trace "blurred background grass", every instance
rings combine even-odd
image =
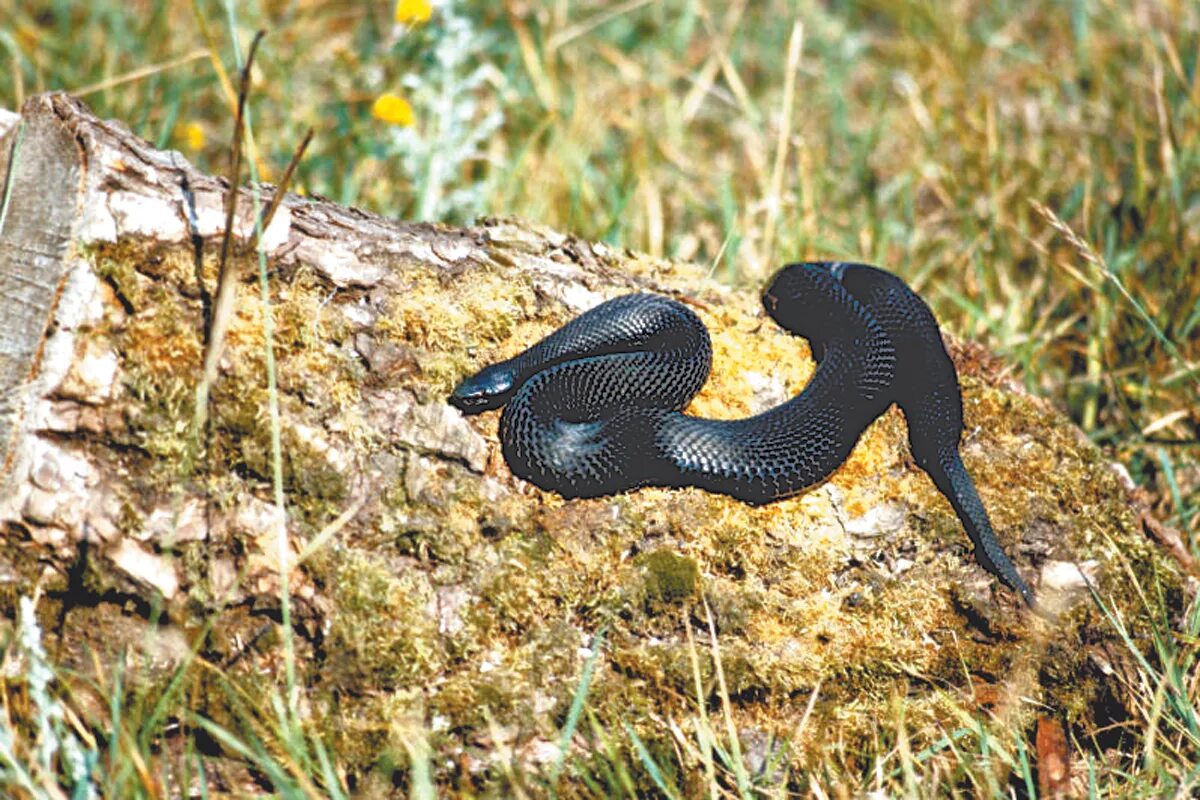
[[[244,47],[256,28],[269,32],[255,66],[254,156],[265,176],[277,176],[309,125],[318,131],[292,187],[396,217],[466,223],[479,214],[516,214],[587,238],[705,264],[730,283],[756,285],[783,261],[820,257],[872,261],[900,273],[926,297],[947,329],[992,346],[1010,364],[1014,378],[1055,401],[1149,491],[1159,517],[1181,529],[1193,554],[1200,525],[1200,267],[1200,6],[1190,2],[1060,0],[1038,3],[950,0],[764,1],[660,0],[455,3],[262,0],[230,10],[220,2],[0,0],[0,106],[15,107],[33,92],[64,88],[159,146],[178,149],[205,171],[224,173],[233,118],[231,17]]]

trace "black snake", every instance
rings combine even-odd
[[[957,448],[963,429],[961,396],[955,370],[942,342],[936,321],[926,304],[896,276],[869,265],[816,262],[788,265],[779,271],[761,297],[767,312],[784,328],[809,340],[818,368],[805,389],[791,400],[755,416],[738,420],[714,420],[688,416],[682,410],[707,380],[713,352],[707,330],[690,308],[654,294],[632,294],[609,300],[584,313],[514,358],[488,366],[457,386],[450,402],[470,415],[503,406],[500,436],[504,456],[514,474],[566,497],[596,497],[644,486],[696,486],[758,505],[791,496],[825,479],[843,463],[865,428],[894,402],[905,412],[913,457],[954,507],[974,545],[977,562],[1033,605],[1033,595],[1001,547]]]

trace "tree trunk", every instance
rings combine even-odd
[[[125,674],[155,681],[198,646],[201,656],[247,687],[278,685],[279,647],[271,626],[281,615],[279,525],[285,533],[303,709],[352,770],[369,765],[406,735],[396,721],[406,717],[435,732],[437,751],[480,771],[501,744],[534,765],[548,758],[597,631],[607,631],[588,702],[599,717],[665,745],[669,721],[690,718],[696,706],[689,635],[715,626],[727,689],[748,760],[769,758],[774,735],[793,736],[788,760],[818,760],[832,743],[873,737],[894,695],[909,696],[908,718],[938,717],[948,690],[968,706],[991,696],[1016,725],[1028,720],[1030,697],[1087,726],[1116,689],[1104,675],[1122,650],[1083,592],[1082,569],[1139,635],[1152,614],[1127,587],[1129,576],[1179,586],[1172,568],[1143,535],[1118,475],[1094,448],[1048,405],[1005,383],[1001,366],[977,347],[951,343],[963,382],[967,428],[963,455],[1007,549],[1057,621],[1037,619],[976,565],[952,508],[908,459],[903,417],[893,409],[867,431],[847,463],[827,482],[794,499],[758,508],[696,490],[646,489],[610,498],[568,502],[513,479],[499,455],[496,414],[466,419],[445,402],[453,384],[485,363],[511,355],[602,299],[635,290],[668,293],[694,306],[714,334],[715,372],[691,410],[703,416],[745,416],[798,392],[813,368],[804,343],[777,330],[759,310],[755,292],[721,287],[691,265],[654,260],[514,221],[490,219],[466,229],[397,222],[316,199],[287,195],[265,233],[279,398],[285,506],[272,502],[272,439],[250,189],[242,189],[232,263],[241,285],[202,435],[192,434],[228,186],[58,93],[31,98],[18,119],[0,117],[0,175],[8,176],[0,234],[0,398],[0,570],[5,614],[37,586],[62,659],[85,672],[128,649],[156,668]],[[704,693],[715,695],[714,650],[696,636]],[[193,694],[200,712],[221,719],[225,695],[200,688]],[[794,727],[810,697],[813,717],[801,732]]]

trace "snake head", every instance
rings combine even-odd
[[[513,371],[506,362],[488,366],[463,381],[454,390],[448,401],[465,414],[476,414],[500,408],[506,404],[515,392],[516,386]]]

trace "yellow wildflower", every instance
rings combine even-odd
[[[400,126],[411,126],[414,121],[414,112],[408,101],[396,94],[386,93],[379,96],[374,102],[372,108],[372,115],[381,121]]]
[[[202,126],[196,122],[190,122],[181,126],[177,131],[177,135],[181,135],[186,143],[186,147],[191,151],[200,151],[206,145],[206,135]]]
[[[398,24],[420,23],[428,21],[432,13],[432,3],[428,0],[397,0],[394,17]]]

